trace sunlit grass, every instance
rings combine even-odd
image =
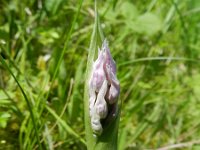
[[[38,0],[0,0],[0,59],[0,149],[86,149],[86,142],[84,127],[84,86],[88,52],[95,18],[94,1],[83,1],[46,0],[42,1]],[[200,66],[199,59],[200,55],[199,12],[200,4],[198,0],[190,0],[186,1],[176,0],[128,1],[114,0],[112,1],[98,1],[98,7],[101,27],[109,42],[110,48],[118,67],[117,75],[120,81],[121,89],[120,99],[122,100],[121,117],[119,128],[118,148],[122,150],[127,149],[154,149],[177,144],[184,149],[199,149],[200,129],[200,105],[199,101],[200,85]],[[100,39],[95,46],[100,46]]]

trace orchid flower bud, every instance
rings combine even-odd
[[[91,124],[94,134],[98,135],[102,135],[101,134],[103,130],[100,120],[100,118],[98,116],[94,117],[96,116],[92,116],[91,120]]]
[[[90,82],[90,86],[94,88],[96,92],[98,92],[103,83],[105,76],[105,74],[103,68],[104,56],[103,51],[99,50],[97,51],[99,51],[97,60],[94,62],[92,70],[92,76]]]
[[[103,65],[106,76],[107,81],[108,79],[109,87],[106,95],[107,101],[108,99],[109,104],[112,104],[116,102],[120,92],[120,87],[119,82],[116,76],[116,66],[115,62],[112,57],[106,40],[104,40],[103,46],[102,46],[105,51],[105,56],[104,67]]]
[[[110,50],[108,47],[108,44],[106,40],[104,40],[103,44],[101,49],[98,49],[98,56],[92,67],[91,76],[89,80],[89,105],[91,121],[91,126],[93,130],[93,131],[96,135],[100,135],[102,133],[103,129],[102,123],[111,119],[108,119],[116,116],[117,106],[117,101],[120,91],[119,81],[118,80],[116,76],[116,65],[111,55]]]
[[[108,109],[107,104],[104,98],[107,91],[107,82],[105,79],[104,82],[97,96],[97,97],[94,107],[91,108],[91,125],[94,133],[98,135],[100,135],[102,133],[103,129],[101,123],[101,119],[102,119],[106,118],[108,113]]]
[[[102,52],[99,48],[98,56],[97,60],[93,63],[92,71],[91,73],[91,77],[89,81],[89,95],[90,99],[89,99],[90,117],[92,114],[90,113],[92,113],[91,109],[94,107],[96,99],[97,99],[97,94],[99,91],[105,79],[105,73],[103,69],[104,56],[103,51]]]
[[[110,67],[111,68],[109,68],[112,73],[113,71],[113,74],[116,74],[116,66],[115,61],[114,61],[110,52],[110,50],[108,46],[107,40],[104,40],[102,47],[103,50],[105,54],[104,69],[106,71],[105,69],[106,65]]]
[[[107,84],[107,80],[104,80],[104,82],[97,96],[96,102],[95,105],[96,112],[100,117],[101,119],[106,118],[108,112],[107,105],[107,104],[104,97],[105,97],[107,90],[108,85]]]

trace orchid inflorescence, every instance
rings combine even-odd
[[[91,126],[94,134],[97,135],[101,135],[103,131],[103,127],[106,126],[106,120],[107,120],[116,116],[117,112],[117,101],[119,96],[120,90],[119,82],[116,76],[116,66],[115,62],[112,57],[106,40],[105,39],[100,50],[98,47],[98,57],[94,63],[93,64],[91,74],[89,81],[89,105],[91,122]]]

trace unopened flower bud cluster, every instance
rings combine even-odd
[[[101,49],[98,49],[98,57],[94,63],[93,62],[92,70],[89,82],[89,105],[91,122],[91,126],[94,133],[94,134],[99,135],[103,132],[103,128],[102,121],[106,119],[111,115],[113,116],[116,114],[117,102],[119,96],[120,90],[119,82],[116,76],[116,66],[115,62],[112,57],[106,40],[105,39],[103,43]],[[109,110],[109,109],[113,109],[114,110]]]

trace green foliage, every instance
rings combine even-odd
[[[0,149],[39,149],[39,144],[42,149],[86,149],[86,142],[84,127],[84,106],[83,101],[86,63],[95,15],[93,1],[69,0],[0,0],[0,7],[0,83]],[[120,81],[122,106],[119,128],[118,149],[154,149],[169,146],[176,144],[186,143],[187,146],[179,149],[199,149],[200,129],[200,103],[199,99],[200,95],[200,34],[199,19],[200,4],[199,0],[153,0],[149,1],[113,0],[111,1],[98,1],[99,16],[101,21],[101,27],[107,39],[118,68],[117,75]],[[101,43],[99,38],[96,44],[96,48]]]
[[[7,126],[7,122],[11,116],[8,112],[1,112],[0,115],[0,126],[1,128],[5,128]]]

